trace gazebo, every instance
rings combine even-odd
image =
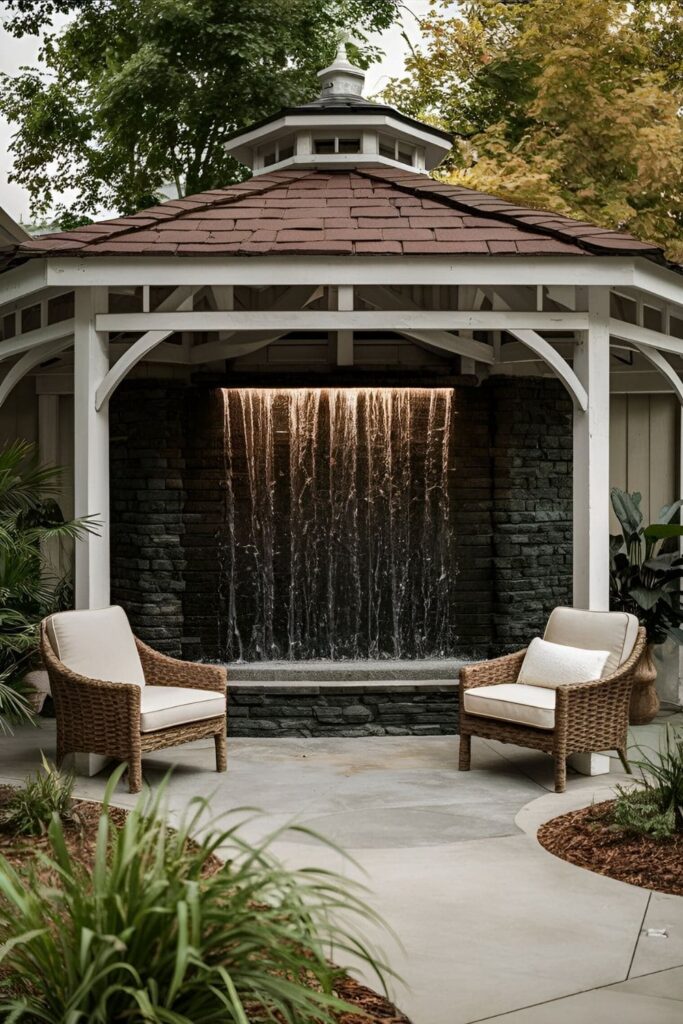
[[[610,359],[637,389],[670,390],[683,402],[679,360],[683,354],[683,277],[657,247],[622,233],[523,206],[429,177],[451,145],[446,133],[362,97],[364,72],[350,63],[342,47],[333,65],[320,72],[321,94],[313,103],[283,110],[231,138],[226,149],[253,172],[249,180],[79,228],[23,240],[6,234],[0,283],[0,357],[7,371],[0,384],[0,406],[27,375],[48,371],[58,383],[53,394],[73,392],[75,513],[99,515],[104,528],[77,543],[75,557],[76,605],[92,609],[110,603],[109,470],[109,407],[118,386],[135,371],[185,379],[205,370],[228,386],[239,386],[241,364],[258,353],[278,352],[286,339],[323,337],[331,363],[327,380],[362,383],[367,349],[379,337],[437,356],[456,373],[476,384],[496,375],[556,377],[568,392],[573,408],[573,599],[576,607],[608,608]],[[310,380],[310,350],[290,344],[287,358],[294,380]],[[57,433],[58,400],[41,402],[41,434],[49,439]]]

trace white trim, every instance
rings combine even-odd
[[[674,270],[659,266],[643,257],[638,257],[634,263],[633,287],[648,292],[661,299],[683,306],[683,274]]]
[[[73,318],[17,335],[0,342],[0,362],[18,355],[38,346],[74,335],[75,321]]]
[[[519,340],[540,357],[554,372],[561,381],[569,393],[576,408],[584,413],[588,407],[588,395],[586,389],[575,372],[560,354],[543,337],[533,330],[520,330],[508,328],[508,332]]]
[[[35,367],[59,354],[65,349],[73,344],[73,337],[67,336],[38,347],[33,347],[22,356],[10,369],[0,384],[0,407],[3,405],[12,390],[21,379]]]
[[[25,264],[0,274],[0,302],[2,306],[39,291],[47,285],[47,261],[43,259],[33,259]],[[0,316],[4,315],[0,307]]]
[[[77,285],[101,284],[138,286],[144,284],[167,286],[182,284],[205,286],[220,284],[249,285],[297,285],[380,284],[392,286],[426,284],[516,285],[541,284],[632,286],[634,270],[632,259],[623,257],[501,256],[396,256],[392,257],[338,256],[291,256],[212,257],[134,257],[50,258],[47,272],[47,284],[65,288]]]
[[[514,329],[572,330],[587,329],[589,316],[583,312],[490,311],[430,310],[398,310],[312,311],[290,310],[276,311],[272,310],[256,311],[247,310],[150,313],[102,313],[97,316],[96,327],[97,331],[163,331],[278,330],[282,333],[290,331],[381,330],[470,329],[475,330]]]

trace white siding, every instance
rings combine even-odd
[[[611,432],[610,485],[629,491],[639,491],[642,495],[641,507],[646,521],[654,520],[662,506],[672,502],[679,496],[679,405],[674,396],[664,394],[612,395],[610,428]],[[613,517],[612,527],[617,527]]]

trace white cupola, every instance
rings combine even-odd
[[[318,73],[321,83],[319,98],[308,104],[284,109],[249,128],[235,132],[225,145],[226,151],[251,169],[254,175],[290,167],[328,169],[380,164],[403,168],[410,166],[418,173],[426,173],[437,166],[451,147],[452,140],[448,133],[402,114],[393,107],[373,102],[363,97],[365,71],[352,64],[342,43],[332,64]]]

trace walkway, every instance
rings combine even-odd
[[[403,950],[385,937],[382,944],[407,985],[393,995],[415,1024],[467,1024],[497,1020],[507,1024],[563,1024],[582,1019],[608,1024],[677,1024],[683,1019],[683,898],[655,894],[581,870],[546,853],[533,838],[540,821],[606,796],[621,776],[614,761],[613,774],[592,779],[571,775],[566,795],[551,794],[551,765],[543,755],[475,740],[472,772],[458,774],[456,737],[320,740],[232,740],[229,773],[221,778],[211,772],[212,751],[201,746],[151,755],[144,761],[147,782],[157,783],[175,756],[180,758],[170,786],[171,810],[179,812],[192,794],[211,794],[215,811],[248,806],[261,808],[266,814],[246,827],[253,837],[296,819],[344,846],[362,866],[376,906],[402,940]],[[41,747],[50,758],[54,753],[54,726],[47,720],[40,731],[23,728],[0,748],[0,782],[19,780],[37,766]],[[278,841],[277,852],[288,864],[341,867],[339,855],[293,834]],[[78,795],[98,798],[103,793],[104,777],[79,780]],[[121,789],[117,802],[129,806],[133,799]],[[639,733],[641,743],[657,733],[651,727]],[[666,939],[651,933],[666,929]],[[342,870],[359,873],[347,863]]]

